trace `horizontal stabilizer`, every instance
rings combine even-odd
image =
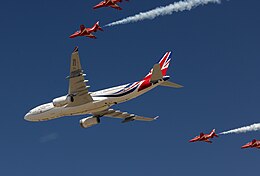
[[[160,86],[163,86],[177,88],[182,88],[183,86],[176,83],[170,82],[171,81],[166,81],[162,83],[161,82]]]

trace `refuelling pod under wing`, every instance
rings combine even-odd
[[[92,117],[88,117],[80,120],[80,126],[83,128],[87,128],[95,125],[100,123],[100,118],[99,117],[95,117],[91,116]]]

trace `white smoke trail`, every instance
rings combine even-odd
[[[256,123],[256,124],[251,125],[235,129],[227,131],[221,133],[219,133],[224,135],[226,134],[230,134],[235,133],[239,134],[240,133],[244,133],[254,131],[259,131],[260,129],[260,123]]]
[[[132,23],[149,19],[151,20],[159,16],[170,15],[174,12],[177,12],[186,10],[190,10],[200,5],[205,5],[209,3],[221,3],[221,0],[184,0],[182,1],[176,2],[172,4],[162,7],[158,7],[152,10],[146,12],[142,12],[133,16],[128,17],[124,19],[105,25],[105,27],[113,26],[123,24]]]

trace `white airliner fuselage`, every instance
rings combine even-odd
[[[165,75],[168,68],[170,60],[170,52],[166,53],[158,64],[154,65],[154,66],[145,78],[139,81],[119,86],[97,91],[93,92],[88,92],[88,87],[85,83],[89,81],[84,80],[84,76],[83,72],[81,68],[80,61],[78,55],[78,49],[76,48],[72,54],[71,66],[71,70],[69,78],[70,80],[69,92],[67,95],[54,99],[52,102],[41,105],[31,110],[25,115],[24,119],[28,121],[44,121],[53,119],[65,116],[69,116],[87,114],[92,114],[92,117],[87,118],[81,120],[81,126],[85,128],[93,125],[99,123],[99,117],[106,116],[125,119],[123,120],[128,121],[136,120],[147,121],[151,121],[157,118],[150,118],[139,116],[125,112],[116,111],[112,109],[108,109],[113,105],[127,101],[137,97],[143,94],[160,85],[165,86],[178,88],[181,87],[180,85],[167,81],[170,77]],[[97,121],[93,122],[94,117]]]
[[[94,114],[98,112],[103,111],[110,108],[111,106],[130,100],[139,96],[156,87],[161,83],[164,81],[161,81],[156,84],[152,85],[148,88],[144,90],[138,92],[138,90],[137,89],[130,93],[122,96],[120,97],[103,97],[104,94],[112,94],[119,91],[127,92],[126,88],[129,84],[124,85],[110,88],[90,93],[90,94],[93,98],[93,101],[85,104],[73,107],[66,106],[66,105],[62,107],[55,107],[52,102],[41,105],[36,107],[30,111],[25,115],[25,119],[29,121],[44,121],[53,119],[65,116],[79,115],[88,114]],[[68,95],[66,95],[62,97],[66,97]]]

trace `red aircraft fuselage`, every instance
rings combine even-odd
[[[259,140],[253,139],[255,140],[251,140],[253,141],[246,144],[241,147],[242,149],[247,148],[256,148],[260,149],[260,140]]]
[[[91,33],[96,32],[99,30],[102,31],[104,30],[99,26],[99,22],[98,22],[91,28],[87,28],[83,25],[84,24],[80,25],[80,30],[77,31],[73,34],[68,37],[70,38],[74,38],[79,36],[83,36],[91,38],[96,39],[96,36],[95,36]]]
[[[93,7],[93,9],[95,9],[103,7],[110,7],[118,10],[122,10],[122,8],[116,4],[123,1],[124,0],[103,0],[105,1],[101,1],[100,3]],[[130,0],[125,0],[128,1]]]
[[[215,132],[215,129],[213,129],[210,134],[208,134],[200,133],[200,135],[195,137],[195,138],[192,139],[188,142],[194,142],[201,141],[209,143],[212,143],[212,141],[208,140],[215,137],[219,137],[218,136]]]

